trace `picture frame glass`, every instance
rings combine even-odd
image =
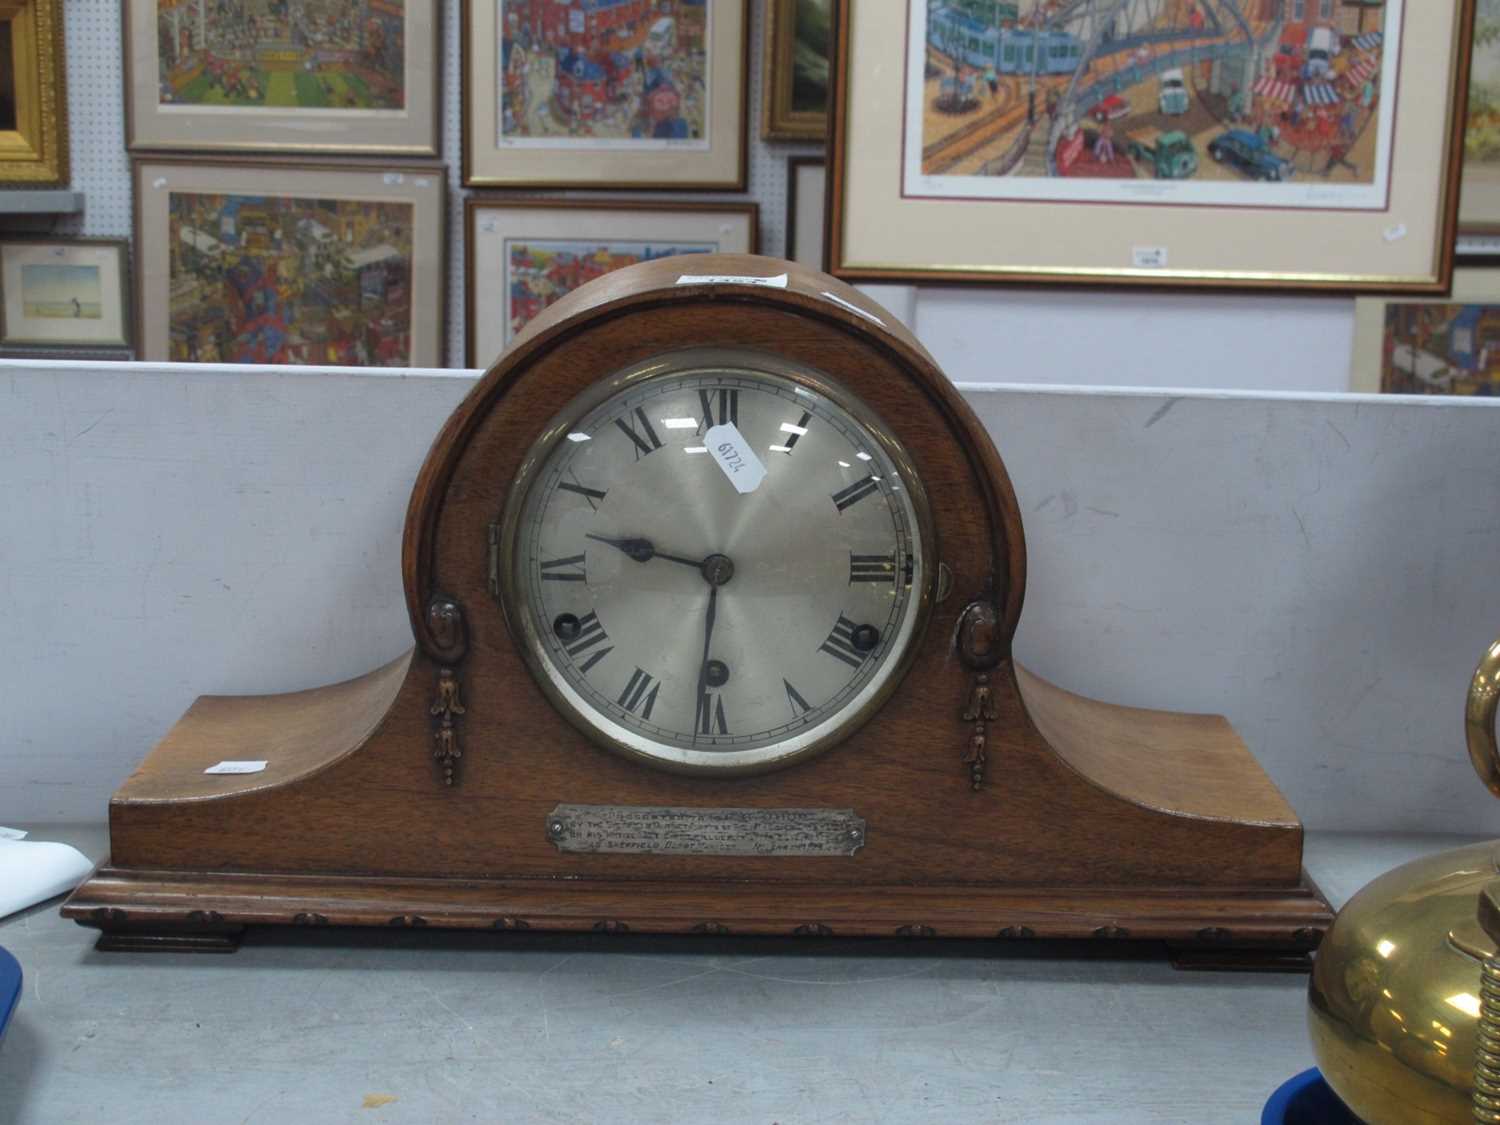
[[[130,316],[125,244],[117,240],[28,240],[0,241],[0,293],[3,299],[3,329],[0,333],[0,346],[50,348],[122,348],[130,345]]]
[[[683,207],[618,204],[504,203],[474,200],[468,225],[471,301],[491,302],[499,294],[502,310],[472,308],[468,328],[470,361],[486,366],[543,310],[590,280],[626,266],[670,256],[709,253],[756,253],[756,213],[753,205]]]
[[[532,3],[528,0],[465,0],[465,182],[470,184],[740,187],[744,175],[747,0],[676,0],[668,7],[651,0],[614,0],[599,4]]]
[[[1016,279],[1264,286],[1438,288],[1450,267],[1456,125],[1450,107],[1464,44],[1461,0],[1413,11],[1410,0],[1255,0],[1235,20],[1208,3],[1124,4],[1106,21],[1088,5],[1048,6],[1032,0],[911,0],[910,5],[853,5],[845,1],[839,63],[848,79],[835,163],[836,274],[870,280],[939,275],[972,282]]]
[[[825,136],[830,97],[833,0],[767,0],[768,19],[763,82],[765,92],[762,131],[765,139],[821,141]]]
[[[1450,293],[1439,297],[1363,298],[1356,302],[1351,389],[1359,392],[1490,397],[1500,396],[1500,266],[1457,268]]]
[[[1475,28],[1471,58],[1469,92],[1465,125],[1463,177],[1459,217],[1460,233],[1480,235],[1500,233],[1500,0],[1476,0]]]
[[[264,0],[129,0],[125,3],[129,148],[136,151],[157,149],[299,151],[437,155],[439,13],[434,0],[318,0],[317,4]]]
[[[443,353],[444,227],[445,182],[439,168],[382,169],[352,166],[256,165],[206,161],[140,162],[136,168],[138,289],[142,311],[140,349],[144,360],[162,361],[416,367],[440,367]]]

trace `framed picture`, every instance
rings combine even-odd
[[[753,203],[693,203],[595,200],[550,200],[471,197],[465,204],[467,366],[488,366],[537,313],[586,282],[621,267],[657,258],[698,253],[758,253],[758,206]],[[501,310],[492,307],[497,298],[504,302]]]
[[[1473,0],[1262,0],[1116,4],[1102,23],[1095,4],[1006,3],[1001,0],[920,0],[888,4],[838,2],[830,210],[831,272],[856,280],[1097,283],[1435,292],[1446,288],[1451,273],[1462,119],[1455,109],[1467,78]]]
[[[127,241],[119,239],[51,238],[7,236],[0,240],[0,349],[84,353],[93,349],[128,350],[131,344],[131,317]]]
[[[443,361],[446,181],[442,165],[368,166],[181,158],[139,158],[134,162],[135,244],[140,321],[137,334],[140,357],[149,361],[436,367]]]
[[[1464,157],[1459,222],[1459,234],[1478,235],[1500,235],[1500,0],[1477,0],[1464,139]]]
[[[790,157],[787,170],[788,198],[785,228],[786,236],[786,257],[814,269],[823,270],[825,254],[824,219],[826,196],[826,164],[822,157]]]
[[[436,0],[323,0],[289,3],[284,0],[124,0],[127,144],[132,151],[153,150],[396,154],[410,156],[439,155],[440,5]]]
[[[62,0],[0,0],[0,184],[35,187],[64,186],[69,183],[69,159]]]
[[[471,186],[518,186],[743,190],[747,166],[748,0],[592,0],[583,4],[556,0],[463,0],[464,184]]]
[[[1362,298],[1356,301],[1351,387],[1354,392],[1500,396],[1500,264],[1492,259],[1487,268],[1460,268],[1454,271],[1451,294],[1434,298]]]
[[[826,133],[829,87],[829,52],[831,36],[832,0],[767,0],[767,31],[764,58],[762,135],[765,140],[823,142]]]

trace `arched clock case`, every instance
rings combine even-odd
[[[245,926],[264,924],[410,926],[609,932],[1159,940],[1197,961],[1284,963],[1314,946],[1331,917],[1302,870],[1302,828],[1292,810],[1223,718],[1130,709],[1077,697],[1017,666],[1009,652],[1025,589],[1025,548],[1016,497],[991,439],[928,354],[885,310],[833,278],[765,257],[697,255],[630,266],[577,290],[534,320],[453,413],[435,440],[412,492],[401,559],[415,648],[360,679],[284,696],[199,698],[110,801],[111,858],[64,904],[64,915],[102,930],[101,948],[232,948]],[[205,773],[222,760],[264,760],[257,773]]]

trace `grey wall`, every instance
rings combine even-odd
[[[1119,703],[1227,713],[1312,828],[1492,831],[1500,815],[1468,768],[1462,741],[1462,695],[1479,652],[1500,633],[1500,402],[965,388],[1011,470],[1026,518],[1031,578],[1017,651],[1038,672],[1075,690]],[[465,373],[368,374],[290,369],[105,367],[0,362],[0,799],[0,822],[101,819],[108,795],[197,694],[290,691],[358,674],[398,654],[410,643],[399,578],[400,531],[410,484],[435,430],[472,383]]]

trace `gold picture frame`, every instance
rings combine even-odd
[[[833,0],[767,0],[763,79],[762,138],[768,141],[825,141],[830,98],[828,81],[830,34]],[[819,32],[826,37],[820,47],[814,40]],[[821,83],[816,72],[817,62],[821,62]]]
[[[1257,5],[1245,19],[1208,23],[1202,4],[1172,7],[1172,27],[1105,36],[1088,33],[1085,7],[1062,6],[1040,28],[999,25],[966,37],[950,7],[933,0],[894,4],[837,0],[827,240],[831,273],[846,280],[870,282],[1072,284],[1332,291],[1443,292],[1451,277],[1474,0],[1386,0],[1374,7],[1338,1]]]
[[[66,186],[70,175],[67,120],[62,0],[0,0],[0,56],[9,55],[10,89],[0,80],[0,185],[33,187]]]

